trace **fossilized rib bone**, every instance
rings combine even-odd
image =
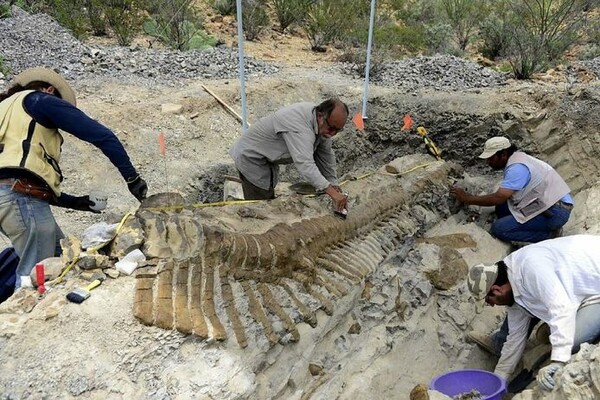
[[[235,207],[205,213],[187,210],[178,213],[161,211],[141,210],[137,212],[147,237],[143,250],[148,257],[158,259],[157,266],[141,268],[137,274],[134,314],[143,323],[215,340],[223,340],[233,334],[241,347],[247,346],[250,339],[247,331],[262,332],[260,336],[269,343],[297,341],[300,337],[296,325],[301,321],[316,327],[316,310],[321,309],[328,314],[332,313],[337,299],[344,296],[376,268],[401,240],[418,232],[419,227],[409,207],[429,193],[446,193],[448,173],[452,170],[452,165],[417,156],[408,156],[405,169],[428,162],[426,167],[415,170],[401,178],[377,173],[361,181],[350,181],[346,187],[355,200],[347,219],[342,220],[332,216],[327,199],[291,197],[256,205],[267,220],[240,220]],[[239,225],[237,232],[225,227],[236,219]]]

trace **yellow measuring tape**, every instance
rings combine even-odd
[[[376,172],[370,172],[365,174],[364,174],[355,178],[342,181],[340,184],[340,186],[344,185],[349,182],[352,181],[361,180],[370,176]]]
[[[410,169],[400,172],[397,174],[391,174],[394,175],[401,176],[405,174],[416,170],[422,168],[424,168],[433,164],[434,164],[434,162],[430,162],[424,164],[418,165]]]
[[[196,208],[218,207],[232,205],[239,205],[264,202],[269,200],[231,200],[227,201],[224,201],[208,203],[199,203],[188,205],[183,205],[160,207],[154,207],[144,208],[141,210],[156,211],[166,211],[179,210],[187,207]],[[377,173],[377,171],[372,171],[351,179],[344,180],[339,184],[342,186],[350,182],[364,179],[372,175]],[[430,162],[428,163],[422,164],[405,171],[400,172],[397,174],[390,174],[388,175],[400,176],[418,169],[426,167],[434,163]],[[316,193],[303,196],[306,197],[317,197]]]
[[[196,208],[218,207],[230,205],[237,205],[244,204],[257,203],[267,201],[265,200],[230,200],[228,201],[224,201],[209,203],[199,203],[188,205],[182,205],[162,207],[155,207],[143,208],[139,211],[149,210],[147,211],[162,211],[179,210],[187,207]]]
[[[424,168],[428,166],[433,164],[435,162],[430,162],[424,164],[418,165],[410,169],[397,173],[391,174],[393,173],[381,173],[379,174],[399,177],[406,174],[421,168]],[[360,180],[364,179],[370,176],[380,172],[374,171],[367,173],[354,178],[345,180],[340,183],[340,187],[348,183],[348,182]],[[304,197],[316,197],[316,194],[312,194],[311,195],[307,195]]]
[[[182,205],[166,207],[145,208],[141,210],[158,211],[162,211],[177,210],[186,207],[198,208],[217,207],[232,205],[239,205],[263,202],[267,200],[231,200],[209,203],[198,203],[187,206]],[[49,283],[54,284],[60,283],[64,277],[71,269],[79,259],[77,256],[65,269],[58,277]],[[400,176],[418,169],[427,167],[435,162],[430,162],[424,164],[418,165],[410,169],[400,172],[397,174],[390,174],[388,175]],[[347,184],[348,182],[360,180],[364,179],[376,173],[376,171],[372,171],[364,174],[352,179],[348,179],[341,182],[340,186]],[[122,219],[117,227],[115,236],[119,233],[128,218],[133,215],[130,211]],[[106,244],[102,244],[88,250],[91,252],[95,252],[104,246]],[[310,195],[306,195],[305,197],[316,197],[315,193]]]
[[[384,175],[396,176],[398,177],[406,174],[421,168],[424,168],[428,166],[433,164],[435,162],[431,162],[423,164],[422,164],[401,172],[395,173],[380,173]],[[380,172],[374,171],[373,171],[352,179],[349,179],[344,181],[339,185],[341,186],[351,181],[354,181],[363,179],[374,174],[378,173]]]

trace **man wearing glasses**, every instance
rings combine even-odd
[[[336,211],[342,212],[346,209],[347,199],[339,187],[336,171],[336,161],[332,146],[332,138],[343,129],[349,114],[347,106],[338,99],[329,99],[319,104],[303,102],[290,105],[262,118],[252,125],[234,144],[230,152],[240,176],[245,200],[254,199],[258,200],[271,199],[275,197],[274,189],[278,181],[278,165],[294,163],[300,174],[318,191],[322,191],[331,197]]]

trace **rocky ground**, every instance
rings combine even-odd
[[[142,398],[161,399],[208,398],[231,399],[274,398],[408,398],[411,387],[451,368],[491,368],[494,361],[464,340],[464,332],[471,327],[490,330],[498,320],[486,311],[473,320],[474,309],[460,286],[450,297],[423,290],[413,317],[404,325],[398,324],[386,313],[392,306],[386,286],[393,273],[419,287],[418,275],[407,274],[431,252],[425,247],[410,255],[400,246],[372,278],[380,295],[360,304],[359,291],[345,300],[339,315],[322,321],[323,330],[313,333],[306,327],[302,334],[309,338],[291,352],[287,346],[244,352],[232,343],[217,344],[139,324],[131,315],[134,279],[126,277],[107,282],[93,292],[93,297],[80,306],[64,303],[64,291],[49,292],[44,301],[24,315],[19,309],[0,314],[0,398]],[[370,89],[367,130],[360,134],[350,125],[335,141],[341,175],[349,178],[369,172],[400,156],[426,152],[418,135],[400,131],[404,115],[410,112],[417,125],[423,125],[443,151],[443,160],[457,163],[466,168],[460,182],[473,191],[490,190],[496,177],[475,159],[485,140],[493,134],[506,134],[526,150],[547,159],[565,177],[576,195],[577,206],[568,233],[600,232],[595,205],[600,164],[597,133],[600,90],[597,82],[598,60],[558,68],[527,82],[516,82],[489,68],[450,56],[435,56],[395,62],[381,68]],[[14,17],[0,20],[0,51],[12,72],[35,66],[49,66],[67,76],[77,93],[79,107],[114,130],[150,187],[150,193],[178,191],[191,203],[221,200],[223,176],[234,172],[227,151],[241,131],[240,124],[201,88],[206,85],[236,110],[240,108],[236,53],[225,46],[206,52],[180,53],[138,45],[127,48],[79,42],[46,15],[30,15],[15,8]],[[363,83],[353,66],[267,62],[249,56],[246,63],[249,123],[285,104],[337,96],[347,102],[353,113],[361,110]],[[113,222],[138,206],[115,169],[98,150],[67,135],[63,151],[64,190],[79,195],[98,188],[108,194],[108,210],[100,215],[56,209],[57,220],[67,234],[79,237],[88,226],[101,221]],[[477,251],[463,250],[463,255],[468,262],[482,261],[482,257],[499,258],[508,249],[484,232],[489,223],[486,213],[478,209],[456,209],[446,198],[438,197],[454,215],[430,215],[417,236],[467,232],[477,241]],[[298,358],[316,362],[327,371],[312,380],[294,370]],[[347,336],[349,314],[366,324],[362,336]],[[593,372],[573,368],[583,385],[594,378]],[[158,132],[166,134],[167,156],[159,155]],[[282,175],[289,182],[299,179],[292,167]],[[0,91],[7,87],[13,73],[0,77]],[[594,358],[593,349],[581,355],[586,361]],[[531,398],[547,398],[536,392]]]

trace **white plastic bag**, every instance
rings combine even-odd
[[[81,245],[83,249],[100,248],[109,243],[116,235],[116,230],[119,224],[108,224],[105,222],[101,222],[93,225],[89,227],[83,232]]]
[[[121,273],[127,275],[131,275],[135,269],[139,266],[139,263],[147,259],[140,249],[135,249],[129,253],[116,263],[115,264],[115,268]]]

